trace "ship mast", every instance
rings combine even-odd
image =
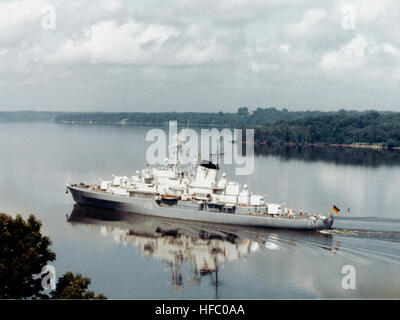
[[[213,157],[216,156],[216,162],[215,164],[217,168],[218,170],[220,166],[220,156],[225,154],[223,153],[221,153],[220,150],[220,138],[217,138],[217,152],[215,153],[210,153],[210,159],[212,163],[213,161]]]

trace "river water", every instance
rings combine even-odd
[[[222,168],[230,178],[248,184],[250,191],[267,195],[268,202],[285,203],[288,207],[308,209],[314,212],[330,212],[333,203],[342,210],[336,218],[332,230],[317,232],[302,232],[222,226],[180,222],[75,206],[70,195],[65,193],[66,179],[85,182],[96,182],[99,177],[107,179],[112,175],[129,175],[144,167],[146,146],[145,136],[148,129],[125,126],[64,125],[44,123],[1,124],[0,140],[0,211],[14,215],[18,213],[26,217],[32,212],[43,222],[43,232],[51,238],[53,250],[57,256],[54,264],[58,277],[70,270],[91,278],[92,282],[90,289],[114,299],[160,298],[165,299],[261,299],[400,298],[400,152],[319,148],[310,149],[266,147],[256,147],[254,174],[246,176],[234,176],[234,166],[226,166]],[[346,287],[346,279],[351,276],[355,289]]]

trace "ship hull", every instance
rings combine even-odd
[[[280,217],[275,217],[264,215],[255,215],[231,213],[213,212],[202,210],[188,209],[174,206],[168,207],[161,206],[152,198],[140,198],[123,196],[102,192],[92,191],[86,188],[82,188],[75,186],[66,186],[71,193],[74,200],[77,204],[140,214],[144,215],[184,220],[235,225],[239,225],[257,227],[307,230],[330,229],[333,222],[333,218],[329,218],[325,220],[319,219],[311,219],[308,217],[298,217],[294,218]]]

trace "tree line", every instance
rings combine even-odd
[[[247,107],[241,107],[235,112],[213,112],[209,113],[203,112],[129,112],[124,113],[110,112],[71,112],[58,114],[55,118],[55,122],[60,123],[81,123],[104,124],[115,124],[119,123],[139,125],[168,125],[168,121],[177,121],[178,125],[185,126],[188,124],[192,126],[221,126],[235,128],[239,128],[247,126],[262,126],[272,124],[282,120],[295,120],[307,117],[313,117],[325,114],[325,112],[317,111],[298,111],[290,112],[286,109],[279,110],[273,107],[267,108],[258,108],[250,113]]]
[[[336,144],[340,145],[361,144],[379,145],[384,147],[391,148],[400,146],[400,113],[389,112],[366,111],[357,113],[342,111],[336,113],[290,121],[291,120],[283,120],[271,125],[255,128],[255,139],[256,143],[277,144],[291,143],[300,145],[315,144]]]
[[[177,121],[179,126],[194,126],[240,128],[255,128],[255,139],[256,143],[275,144],[291,143],[300,145],[309,144],[352,144],[356,143],[375,144],[390,148],[400,146],[400,112],[380,112],[372,110],[365,111],[341,110],[334,112],[312,111],[289,111],[285,108],[280,110],[274,107],[256,109],[251,111],[246,107],[241,107],[235,112],[213,112],[209,113],[203,112],[38,112],[30,111],[0,112],[0,122],[19,121],[50,121],[58,123],[112,124],[166,126],[169,121]]]

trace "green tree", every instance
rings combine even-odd
[[[239,116],[247,116],[249,113],[248,108],[246,107],[240,107],[237,112]]]
[[[41,282],[44,275],[40,276],[43,267],[49,262],[55,260],[56,254],[49,249],[51,242],[49,238],[40,234],[41,222],[31,214],[26,222],[19,214],[15,219],[5,213],[0,213],[0,298],[5,298],[18,299],[32,297],[34,298],[42,296],[42,289]]]
[[[90,283],[90,278],[84,278],[80,274],[74,275],[71,271],[62,276],[59,280],[55,290],[49,296],[45,294],[42,285],[42,281],[47,274],[41,274],[43,267],[50,262],[55,260],[56,254],[50,250],[51,242],[49,238],[41,234],[42,223],[34,215],[30,215],[26,222],[19,214],[15,218],[4,213],[0,213],[0,298],[15,299],[55,298],[72,299],[107,299],[104,295],[100,294],[96,297],[92,291],[86,291]]]
[[[94,291],[88,291],[87,289],[91,282],[89,278],[84,277],[80,274],[75,275],[71,272],[67,272],[59,279],[57,283],[56,290],[51,293],[51,298],[56,299],[108,299],[102,294],[95,296]]]
[[[388,143],[386,144],[388,149],[392,149],[398,145],[394,139],[390,139],[386,142]]]

